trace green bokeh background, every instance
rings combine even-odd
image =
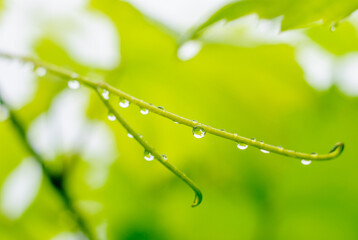
[[[338,159],[325,162],[314,162],[306,167],[297,160],[273,154],[263,154],[253,147],[241,152],[234,143],[211,135],[199,140],[193,137],[189,128],[153,114],[141,115],[135,105],[121,112],[143,136],[199,185],[204,195],[203,203],[197,208],[190,207],[194,194],[186,185],[157,162],[148,162],[143,160],[143,149],[134,141],[126,136],[126,132],[118,123],[106,121],[107,110],[92,92],[87,117],[105,122],[114,131],[119,158],[111,165],[107,182],[102,188],[93,191],[83,180],[87,162],[81,161],[77,164],[66,181],[68,189],[75,200],[92,200],[103,204],[103,209],[97,214],[83,213],[93,229],[99,224],[106,220],[108,239],[278,239],[282,240],[321,239],[358,239],[358,177],[357,173],[358,139],[358,103],[357,98],[347,96],[334,85],[326,91],[316,91],[305,81],[303,71],[296,62],[293,47],[285,44],[264,44],[248,48],[223,44],[204,42],[201,52],[191,60],[181,62],[176,55],[179,36],[144,16],[130,4],[118,1],[99,1],[92,1],[89,8],[106,14],[114,23],[120,36],[121,62],[119,67],[111,71],[93,70],[75,63],[50,37],[42,39],[35,47],[37,55],[43,60],[75,70],[85,75],[94,71],[103,76],[107,82],[137,97],[183,116],[248,137],[254,137],[269,143],[304,152],[326,153],[338,140],[347,143],[344,152]],[[36,199],[19,220],[12,221],[0,216],[0,239],[49,239],[63,231],[70,231],[73,223],[66,218],[65,208],[49,184],[44,181]],[[357,50],[357,31],[345,21],[332,34],[327,27],[313,27],[306,32],[311,39],[335,55],[346,54]],[[66,83],[50,75],[38,80],[38,90],[34,99],[17,112],[28,126],[40,113],[48,110],[55,95],[66,87]],[[8,121],[0,124],[0,185],[27,154]]]

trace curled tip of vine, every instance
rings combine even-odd
[[[202,201],[202,194],[198,189],[195,193],[195,196],[194,201],[192,205],[192,207],[196,207],[196,206],[200,205],[200,204]]]
[[[338,151],[337,152],[337,156],[341,154],[343,152],[344,148],[344,143],[342,142],[338,142],[340,143],[336,143],[335,145],[330,152],[330,153]]]

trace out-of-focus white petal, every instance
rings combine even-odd
[[[19,108],[26,104],[30,100],[31,100],[35,92],[36,88],[36,82],[34,81],[35,77],[32,71],[32,66],[23,63],[15,60],[11,60],[5,59],[0,58],[0,89],[2,96],[6,101],[9,104],[14,108]]]
[[[28,158],[23,160],[21,164],[7,177],[2,187],[1,194],[1,210],[4,215],[8,218],[12,220],[18,219],[26,210],[34,200],[39,190],[41,184],[42,176],[42,170],[40,165],[33,158]]]
[[[221,5],[225,4],[228,0],[185,0],[170,1],[164,0],[126,0],[136,6],[140,10],[149,16],[174,29],[184,32],[215,11]]]
[[[335,61],[334,56],[326,51],[320,47],[316,45],[303,45],[296,50],[296,57],[297,61],[303,69],[307,82],[313,87],[319,90],[323,90],[328,89],[332,85],[333,81],[334,61]]]
[[[346,56],[340,61],[339,61],[337,69],[337,84],[342,91],[348,95],[353,96],[358,96],[358,54],[351,54]]]
[[[77,61],[85,65],[97,68],[108,69],[115,68],[120,63],[119,42],[118,34],[114,25],[106,16],[98,13],[82,11],[74,15],[71,28],[67,29],[63,32],[61,41],[69,54]]]

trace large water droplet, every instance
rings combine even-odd
[[[248,148],[248,145],[243,143],[238,143],[237,146],[240,150],[244,150]]]
[[[127,99],[123,98],[120,98],[119,105],[120,107],[125,108],[129,107],[130,103]]]
[[[194,137],[198,138],[202,138],[204,137],[206,133],[204,129],[203,128],[199,126],[195,126],[193,129],[193,133]]]
[[[37,75],[37,76],[42,77],[46,75],[47,71],[47,69],[42,67],[37,67],[35,71]]]
[[[109,115],[107,116],[108,120],[113,121],[117,120],[116,119],[116,116],[112,113],[111,112],[107,114]]]
[[[9,111],[8,108],[2,105],[0,105],[0,122],[2,122],[8,119],[9,115]]]
[[[154,160],[154,157],[149,151],[145,150],[144,153],[144,159],[148,161],[150,161]]]
[[[68,81],[68,86],[70,89],[74,89],[74,90],[79,88],[80,87],[80,83],[76,80],[72,80]]]
[[[102,97],[106,100],[107,100],[111,97],[108,95],[110,95],[109,91],[107,89],[103,89],[102,92]]]
[[[147,115],[149,112],[149,110],[145,108],[140,108],[140,113],[144,115]]]
[[[311,162],[313,161],[309,160],[302,159],[301,162],[303,165],[307,165],[311,164]]]

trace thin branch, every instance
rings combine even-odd
[[[132,135],[135,140],[149,153],[153,155],[156,160],[157,160],[178,177],[191,187],[195,194],[194,203],[193,201],[192,207],[198,206],[202,200],[202,194],[199,188],[195,185],[193,181],[177,168],[166,160],[160,153],[145,140],[144,140],[142,136],[135,131],[129,124],[108,101],[102,95],[100,91],[103,89],[99,88],[98,87],[97,92],[105,106],[109,109],[110,113],[114,115],[120,124],[126,129],[128,133]]]
[[[206,132],[214,135],[234,141],[238,143],[249,145],[265,151],[271,152],[290,157],[295,158],[309,160],[330,160],[340,155],[344,148],[344,144],[340,142],[336,144],[329,153],[323,154],[311,153],[311,154],[299,152],[268,144],[241,136],[236,134],[221,130],[180,116],[157,107],[142,100],[128,94],[103,82],[94,82],[85,77],[79,76],[75,73],[54,65],[31,58],[18,56],[2,53],[0,53],[0,56],[11,59],[17,59],[26,62],[31,62],[36,66],[45,68],[49,71],[56,75],[64,77],[68,79],[74,79],[82,84],[95,90],[99,87],[107,90],[112,94],[123,98],[140,107],[148,110],[163,117],[167,118],[178,123],[191,127],[191,128],[199,126]]]
[[[0,94],[0,104],[4,105],[8,109],[9,113],[9,119],[14,128],[18,134],[22,143],[28,151],[36,160],[40,165],[44,174],[50,183],[57,192],[63,201],[67,209],[72,213],[79,228],[90,240],[94,240],[96,239],[93,235],[91,231],[88,227],[85,221],[81,216],[81,215],[76,209],[74,205],[63,184],[64,176],[62,175],[55,175],[48,169],[44,163],[44,159],[36,151],[31,145],[26,136],[26,131],[24,126],[16,115],[11,109],[4,101]]]

